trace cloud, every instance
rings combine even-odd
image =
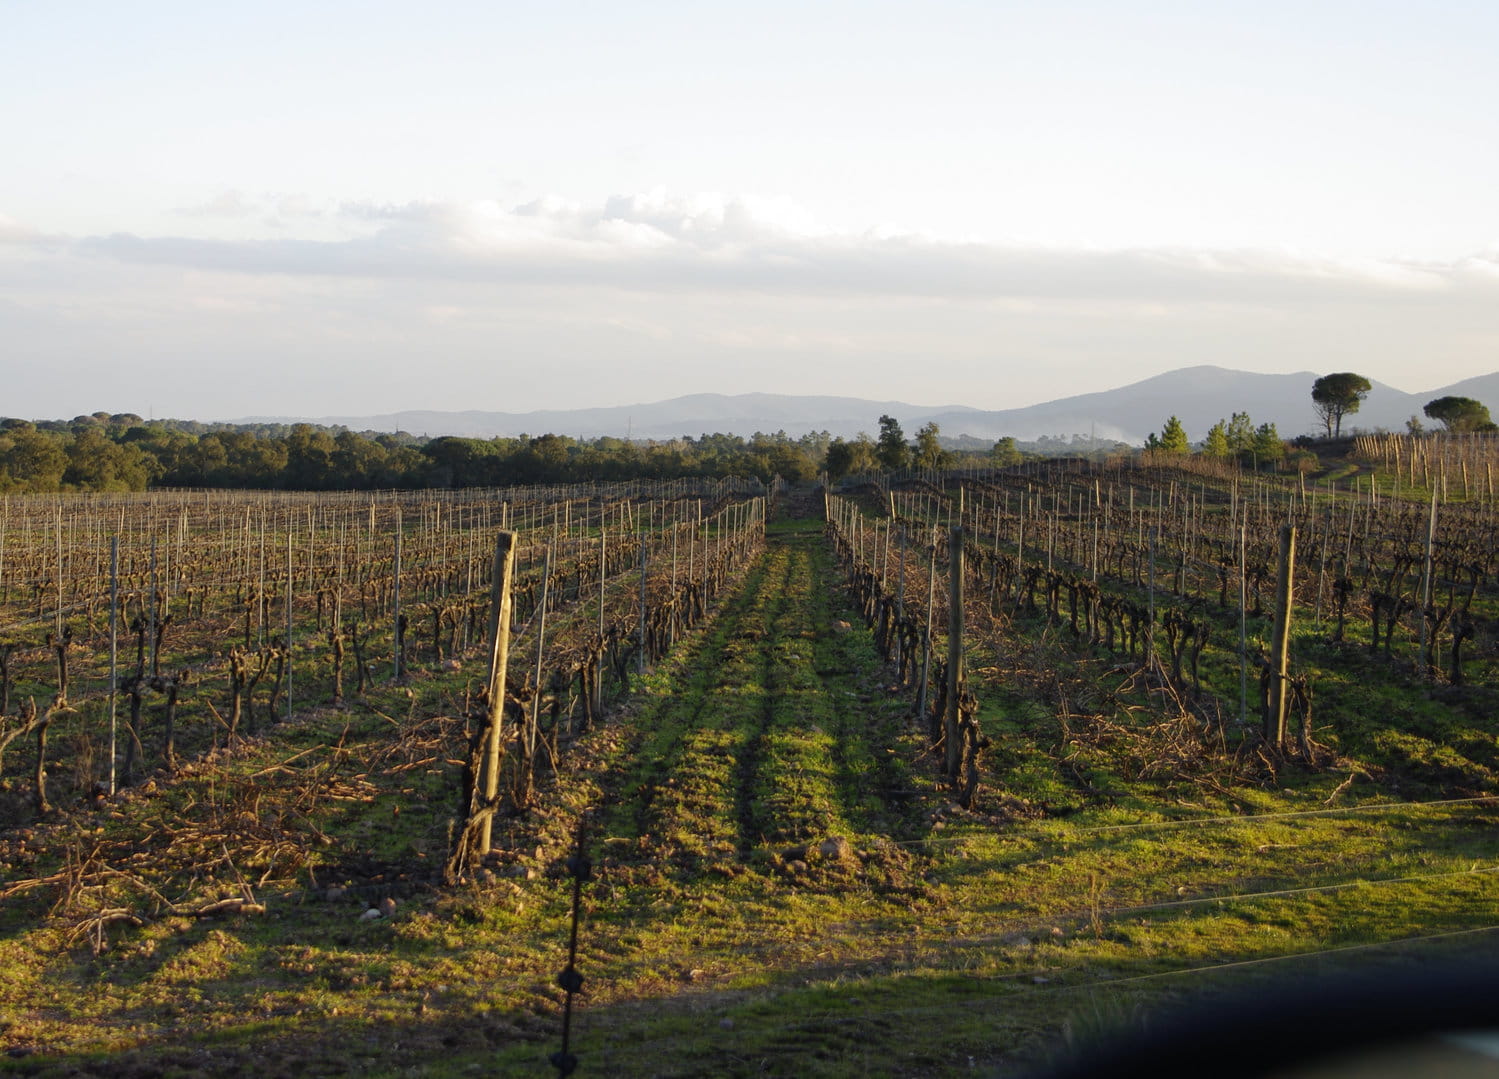
[[[260,200],[254,199],[237,190],[224,191],[201,203],[176,210],[177,215],[190,217],[240,219],[264,214],[266,208]]]
[[[169,215],[181,220],[194,235],[204,235],[243,242],[249,239],[295,235],[305,238],[345,239],[357,218],[354,213],[345,213],[343,207],[335,201],[314,199],[297,193],[251,193],[236,189],[226,189],[201,202],[173,209]]]
[[[522,202],[314,202],[279,196],[225,196],[175,235],[48,236],[0,217],[0,336],[26,374],[36,415],[75,414],[79,382],[113,394],[120,409],[224,417],[223,371],[233,372],[232,414],[286,412],[289,392],[303,414],[379,412],[418,400],[426,407],[471,407],[476,399],[509,409],[656,399],[693,391],[744,392],[774,388],[1010,407],[1203,363],[1253,370],[1357,370],[1391,384],[1443,384],[1491,370],[1499,333],[1499,250],[1448,263],[1334,260],[1295,250],[1066,249],[958,242],[896,230],[831,233],[792,205],[729,195],[676,196],[657,191],[583,204],[555,197]],[[286,225],[278,234],[261,229],[267,214]],[[83,377],[61,374],[87,362]]]
[[[68,238],[51,236],[0,213],[0,245],[13,248],[49,249],[64,246],[70,242]]]
[[[592,286],[644,291],[751,291],[783,294],[874,295],[1004,301],[1275,304],[1310,302],[1420,301],[1462,289],[1490,290],[1499,276],[1499,256],[1491,251],[1452,263],[1334,260],[1283,250],[1200,250],[1173,248],[1093,251],[951,242],[909,233],[834,234],[818,229],[810,217],[789,203],[719,195],[677,196],[655,192],[612,197],[593,207],[551,197],[506,207],[494,202],[343,203],[325,213],[305,206],[275,209],[282,216],[319,214],[342,223],[354,234],[332,239],[294,238],[224,239],[118,234],[78,239],[77,252],[127,262],[228,272]],[[232,194],[209,203],[207,209],[232,215],[266,208]]]
[[[14,244],[26,242],[30,232],[19,223],[8,217],[0,215],[0,243],[7,243]]]

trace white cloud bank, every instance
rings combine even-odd
[[[317,204],[295,197],[228,193],[181,213],[197,235],[49,237],[0,216],[0,334],[13,375],[4,409],[12,415],[71,415],[100,408],[217,419],[260,412],[303,415],[388,411],[398,407],[517,409],[631,403],[698,391],[834,393],[1002,408],[1118,385],[1180,366],[1203,363],[1270,371],[1351,369],[1415,391],[1499,368],[1499,252],[1451,262],[1330,260],[1292,251],[1076,250],[954,242],[892,230],[830,233],[789,203],[735,196],[646,193],[586,206],[553,197],[524,203]]]
[[[884,230],[841,236],[817,229],[807,215],[788,204],[712,195],[683,198],[658,193],[614,197],[594,208],[551,197],[505,208],[494,202],[381,204],[349,203],[326,209],[289,209],[285,198],[258,207],[233,192],[193,212],[285,222],[306,218],[338,222],[349,235],[339,239],[212,239],[118,234],[79,239],[77,252],[126,262],[241,273],[600,285],[640,290],[749,288],[789,294],[826,293],[995,298],[1158,299],[1170,302],[1259,302],[1282,299],[1395,297],[1404,292],[1438,292],[1484,281],[1499,272],[1499,253],[1480,254],[1455,262],[1332,260],[1290,251],[1154,249],[1088,251],[957,242]]]

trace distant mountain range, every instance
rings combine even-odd
[[[253,417],[239,422],[256,423],[310,422],[353,429],[486,438],[552,433],[582,438],[612,437],[659,440],[716,433],[742,435],[783,431],[794,437],[822,429],[847,439],[861,432],[877,434],[880,415],[895,416],[909,437],[925,422],[937,422],[944,437],[991,440],[1008,435],[1029,442],[1044,436],[1088,435],[1138,444],[1173,414],[1182,421],[1192,441],[1201,439],[1213,423],[1236,412],[1247,412],[1255,423],[1273,422],[1283,438],[1320,431],[1310,396],[1316,373],[1272,375],[1230,370],[1214,366],[1195,366],[1169,372],[1112,390],[1071,396],[1023,408],[989,411],[961,406],[931,407],[847,397],[768,394],[696,394],[658,402],[602,408],[511,413],[480,411],[406,411],[380,415],[309,418]],[[1344,418],[1344,430],[1404,430],[1406,421],[1433,398],[1449,395],[1472,397],[1499,411],[1498,371],[1413,395],[1376,382],[1357,413]]]

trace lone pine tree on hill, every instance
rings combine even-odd
[[[1493,430],[1495,426],[1491,419],[1487,406],[1472,398],[1448,395],[1435,399],[1425,405],[1423,411],[1427,417],[1442,422],[1449,432],[1464,432]]]
[[[1339,437],[1341,432],[1341,422],[1344,415],[1358,412],[1361,402],[1371,390],[1371,383],[1366,377],[1350,372],[1325,375],[1314,382],[1312,393],[1316,414],[1323,423],[1328,437]]]

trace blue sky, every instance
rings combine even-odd
[[[49,418],[102,409],[205,418],[378,412],[407,407],[523,409],[631,403],[702,391],[833,393],[1002,408],[1113,386],[1197,362],[1264,371],[1355,370],[1413,392],[1499,369],[1499,64],[1499,6],[1468,3],[405,4],[44,3],[0,1],[0,363],[8,371],[2,413]]]

